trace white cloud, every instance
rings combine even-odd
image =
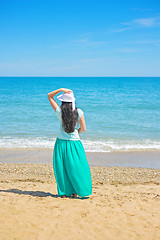
[[[115,48],[116,51],[124,53],[131,53],[144,51],[144,49],[142,50],[143,49],[139,50],[141,49],[129,48]]]
[[[80,37],[87,37],[93,35],[93,32],[87,32],[86,33],[82,33],[81,32]]]
[[[74,73],[82,70],[82,66],[78,63],[78,64],[74,62],[70,61],[59,61],[48,59],[48,62],[47,60],[45,61],[36,60],[32,62],[33,61],[29,61],[23,60],[25,61],[4,62],[0,62],[0,75],[3,76],[61,76],[68,75],[66,74],[72,75],[72,71]]]
[[[148,44],[151,45],[160,46],[160,40],[139,40],[135,41],[127,41],[124,43],[129,44],[135,44],[148,45]]]
[[[73,46],[94,46],[97,45],[95,46],[99,45],[104,44],[107,42],[105,41],[95,41],[91,40],[88,38],[82,38],[78,39],[71,42],[75,45]]]
[[[76,43],[80,44],[78,43],[82,44],[80,43],[85,43],[89,41],[87,37],[86,39],[81,39],[75,40],[72,42]]]
[[[141,19],[137,19],[133,20],[133,22],[146,27],[150,27],[155,25],[156,23],[156,18],[139,18]]]
[[[131,8],[131,10],[138,11],[146,12],[147,11],[152,11],[152,9],[147,9],[135,8]]]
[[[151,27],[155,26],[160,25],[160,16],[156,17],[144,18],[133,19],[133,20],[129,22],[124,22],[120,24],[132,26],[138,26],[136,25],[146,27]]]
[[[142,18],[140,18],[134,19],[128,22],[123,22],[119,24],[123,25],[127,25],[128,26],[117,29],[113,29],[112,32],[114,33],[118,33],[127,31],[137,27],[144,27],[148,28],[149,27],[160,26],[160,16],[156,16],[158,17]]]
[[[103,61],[110,60],[110,58],[86,58],[88,59],[83,59],[78,62],[85,63],[90,63]]]
[[[129,27],[125,27],[127,28],[114,29],[113,32],[122,32],[132,29]]]

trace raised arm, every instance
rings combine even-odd
[[[53,107],[53,108],[55,112],[58,105],[57,103],[53,98],[53,97],[62,91],[67,93],[72,92],[72,90],[63,88],[59,88],[61,89],[58,89],[48,93],[47,96],[48,94],[48,98],[52,107]]]

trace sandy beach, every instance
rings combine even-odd
[[[5,161],[0,161],[0,229],[0,239],[5,240],[12,239],[16,240],[27,239],[58,239],[98,239],[103,240],[121,239],[126,240],[131,239],[160,240],[160,169],[111,166],[107,167],[103,166],[91,166],[90,161],[89,162],[91,170],[93,186],[93,194],[85,198],[68,198],[63,199],[57,196],[56,184],[52,163],[39,163],[37,162],[31,163],[28,158],[28,163],[24,162],[18,163],[18,156],[13,163],[7,161],[7,156]],[[28,149],[28,155],[24,154],[24,159],[29,157],[31,153]],[[1,153],[1,157],[5,155]]]
[[[91,166],[105,166],[109,167],[111,166],[132,167],[136,167],[151,168],[160,169],[160,151],[142,151],[124,152],[120,152],[116,151],[118,152],[86,152],[86,154],[88,161]],[[0,148],[0,163],[45,163],[52,164],[53,162],[53,149],[45,148]]]
[[[117,1],[22,1],[0,1],[0,133],[0,240],[160,240],[160,1]]]

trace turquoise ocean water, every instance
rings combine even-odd
[[[53,148],[54,144],[59,128],[59,123],[55,113],[48,100],[47,93],[59,88],[69,88],[73,90],[76,100],[76,106],[84,111],[85,118],[87,129],[85,133],[80,134],[81,141],[84,145],[86,151],[97,152],[128,151],[132,151],[143,150],[147,151],[152,150],[160,151],[160,78],[142,77],[85,77],[0,77],[0,148]],[[60,101],[55,98],[60,106]]]

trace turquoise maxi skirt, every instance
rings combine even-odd
[[[80,197],[84,197],[92,194],[92,182],[90,169],[86,156],[84,148],[82,144],[81,140],[65,140],[57,138],[54,146],[53,159],[53,165],[54,173],[57,184],[58,197],[64,195],[69,196],[75,193]]]

